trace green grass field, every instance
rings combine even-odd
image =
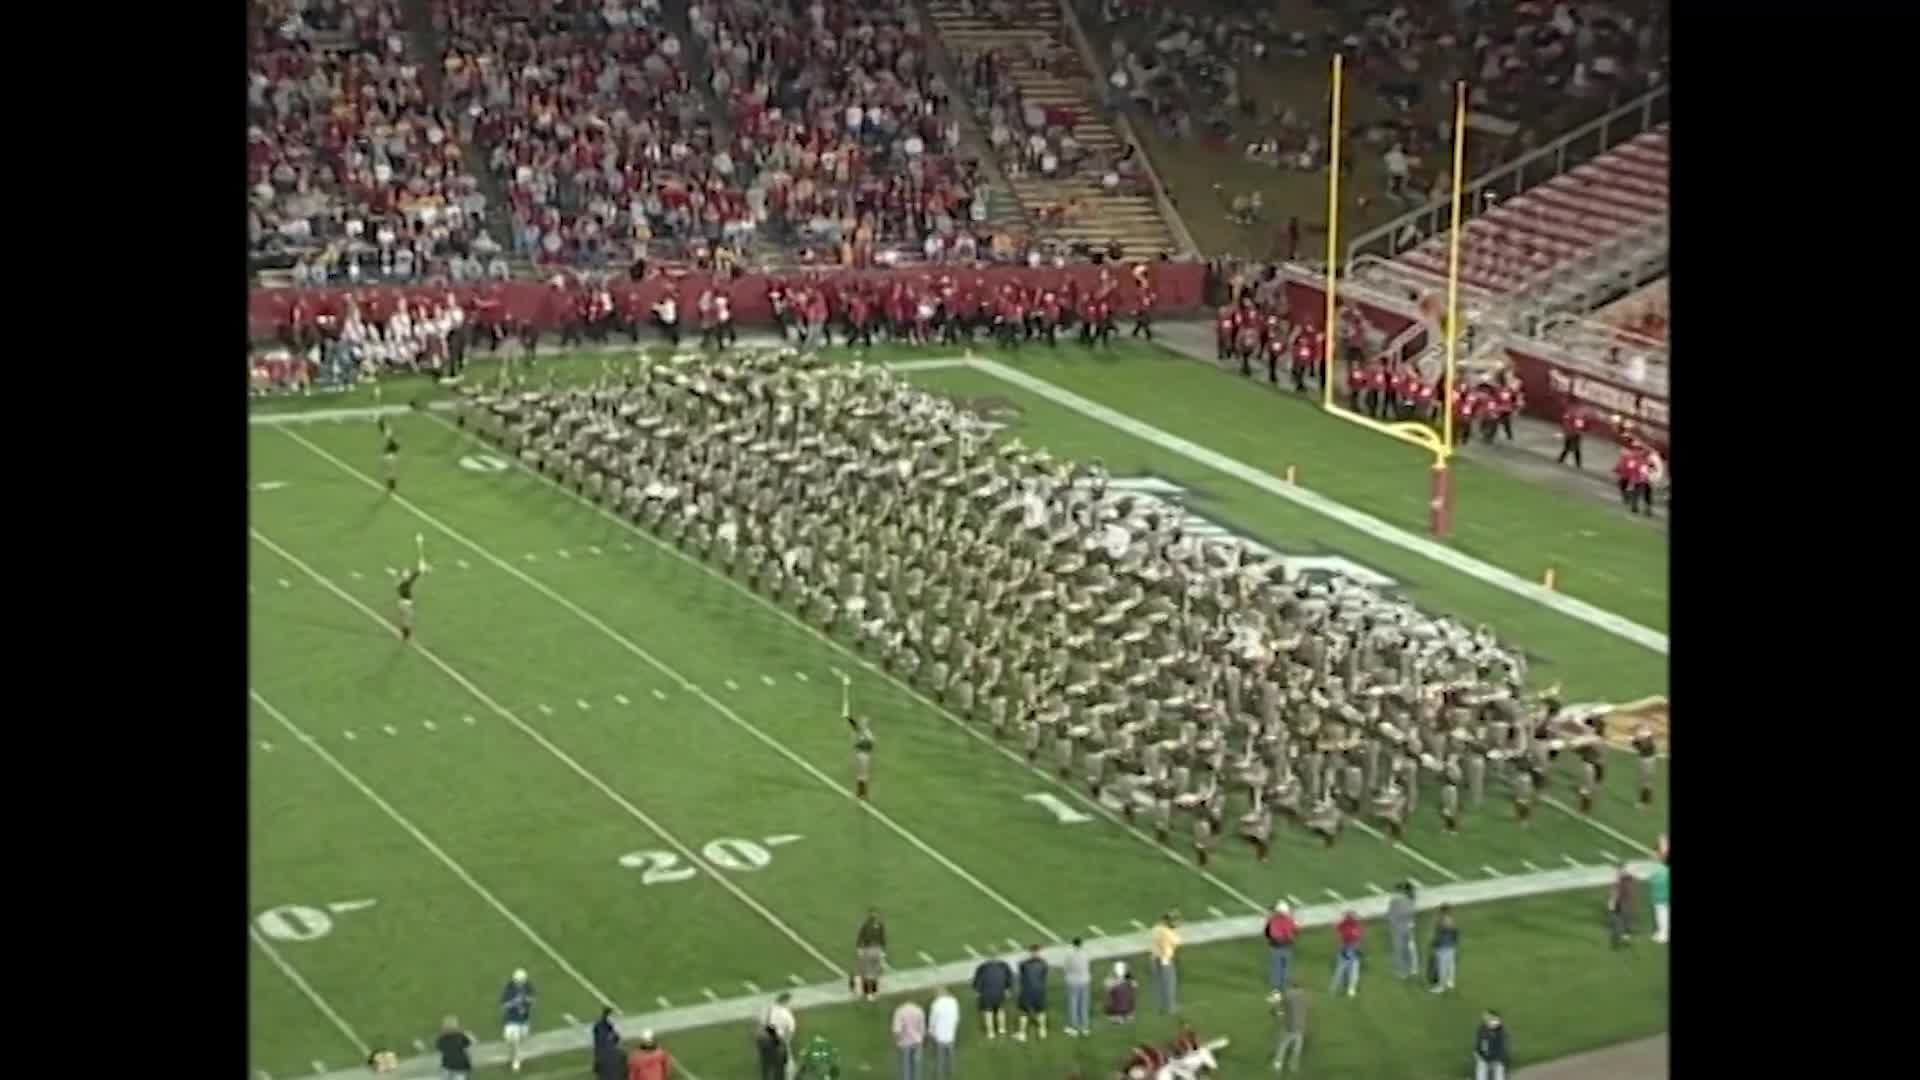
[[[1664,1029],[1665,957],[1608,952],[1598,922],[1598,882],[1612,860],[1642,857],[1664,827],[1664,796],[1651,814],[1631,807],[1628,770],[1618,769],[1592,820],[1548,807],[1523,831],[1493,799],[1452,839],[1423,813],[1400,848],[1358,831],[1329,852],[1291,833],[1266,866],[1230,847],[1205,871],[807,628],[734,581],[499,458],[433,413],[395,419],[404,449],[401,498],[383,496],[372,421],[283,416],[251,426],[253,1068],[274,1078],[348,1070],[377,1047],[411,1058],[450,1012],[489,1042],[499,1036],[494,995],[514,966],[534,972],[541,1070],[583,1071],[568,1051],[604,1002],[660,1028],[696,1078],[752,1075],[743,1016],[779,988],[802,987],[803,1029],[829,1032],[855,1067],[890,1068],[880,1007],[836,1004],[856,922],[870,903],[886,911],[898,986],[925,986],[981,953],[1084,935],[1125,956],[1137,927],[1176,907],[1199,937],[1228,936],[1281,895],[1333,910],[1407,878],[1464,901],[1578,884],[1578,891],[1467,908],[1463,995],[1445,1000],[1391,985],[1376,962],[1358,1002],[1317,1002],[1308,1066],[1327,1075],[1442,1076],[1457,1073],[1478,1007],[1497,1002],[1514,1020],[1519,1058],[1530,1061]],[[1572,700],[1625,700],[1665,691],[1665,656],[1443,567],[978,369],[917,372],[926,385],[989,409],[1027,443],[1091,457],[1204,517],[1293,555],[1345,558],[1392,579],[1423,607],[1490,623],[1534,657],[1535,680],[1564,680]],[[1414,452],[1155,350],[1128,348],[1096,361],[1080,355],[1000,357],[1027,374],[1264,471],[1299,465],[1306,486],[1410,532],[1423,527],[1424,466]],[[1461,466],[1458,551],[1527,577],[1556,564],[1574,596],[1664,631],[1665,553],[1660,538],[1586,502],[1538,491],[1467,463]],[[1203,1031],[1236,1039],[1230,1061],[1264,1062],[1269,1035],[1259,944],[1242,940],[1190,948],[1185,1007]],[[962,1034],[966,1075],[1043,1076],[1115,1062],[1122,1037],[977,1048]],[[836,670],[851,674],[855,704],[876,716],[882,743],[871,810],[852,800]],[[419,648],[393,636],[392,570],[412,560],[418,534],[435,569],[421,587]],[[363,391],[259,406],[255,418],[366,403]],[[563,379],[589,376],[606,361],[590,357],[543,362]],[[436,397],[424,384],[388,383],[386,401]],[[1316,943],[1303,960],[1310,990],[1327,974]]]

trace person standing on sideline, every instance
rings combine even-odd
[[[469,1053],[474,1041],[471,1036],[462,1030],[456,1017],[448,1016],[444,1021],[436,1043],[436,1048],[440,1056],[443,1080],[467,1080],[471,1073],[472,1066]]]
[[[1459,934],[1450,905],[1443,905],[1439,910],[1433,937],[1433,993],[1452,992],[1455,988]]]
[[[1182,942],[1177,928],[1177,913],[1167,912],[1152,929],[1151,966],[1156,995],[1162,1011],[1170,1014],[1176,1011],[1178,983],[1177,968],[1177,952]]]
[[[1632,921],[1635,887],[1635,881],[1630,872],[1623,866],[1610,889],[1608,904],[1610,940],[1613,949],[1619,949],[1631,943]]]
[[[1283,900],[1274,904],[1274,911],[1267,921],[1265,935],[1270,951],[1270,990],[1276,993],[1284,991],[1288,986],[1294,946],[1299,927],[1291,914],[1290,905]]]
[[[777,1029],[770,1025],[762,1025],[756,1036],[756,1048],[758,1056],[760,1080],[785,1080],[787,1074],[788,1058],[787,1048]]]
[[[1475,1071],[1475,1080],[1505,1080],[1509,1053],[1507,1032],[1498,1013],[1488,1009],[1477,1031],[1474,1049]]]
[[[1563,443],[1556,463],[1565,464],[1570,456],[1576,469],[1583,469],[1582,448],[1583,437],[1591,421],[1585,409],[1576,403],[1569,402],[1562,412],[1560,419],[1563,436]]]
[[[932,1080],[952,1080],[954,1069],[954,1054],[960,1020],[960,1013],[957,998],[944,986],[936,988],[935,996],[928,1010],[927,1019],[928,1033],[932,1044],[931,1065]]]
[[[1651,939],[1654,943],[1663,945],[1669,943],[1670,917],[1670,871],[1665,859],[1653,872],[1649,881],[1649,890],[1654,916],[1655,928]]]
[[[1004,998],[1014,979],[1012,968],[1001,958],[989,956],[976,967],[972,980],[986,1037],[991,1040],[1005,1034]]]
[[[787,1075],[791,1076],[795,1066],[795,1055],[791,1049],[796,1046],[797,1020],[790,1007],[791,993],[780,993],[768,1008],[762,1019],[764,1025],[773,1029],[778,1036],[786,1059],[785,1069]]]
[[[900,1080],[920,1080],[920,1054],[926,1035],[927,1021],[923,1008],[910,998],[900,1004],[893,1013],[891,1029],[899,1057],[900,1067]]]
[[[1387,910],[1393,970],[1396,977],[1403,979],[1417,977],[1420,973],[1415,932],[1417,919],[1413,884],[1406,882],[1390,896]]]
[[[628,1080],[670,1080],[676,1063],[669,1053],[659,1046],[653,1032],[644,1029],[639,1036],[638,1044],[628,1057],[627,1074]]]
[[[602,1014],[592,1027],[591,1032],[593,1051],[593,1073],[597,1080],[621,1080],[624,1075],[624,1058],[621,1052],[619,1033],[613,1022],[613,1010],[609,1007],[603,1007]]]
[[[510,1049],[510,1070],[517,1073],[521,1070],[523,1058],[522,1044],[531,1032],[531,1017],[536,997],[535,989],[525,969],[516,969],[501,992],[500,999],[503,1024],[503,1036]]]
[[[1075,937],[1062,965],[1066,992],[1066,1019],[1063,1032],[1070,1037],[1084,1037],[1091,1034],[1091,960],[1080,937]]]
[[[885,928],[877,909],[871,909],[856,933],[856,972],[851,982],[851,990],[869,1002],[876,999],[880,976],[884,968],[887,941]]]
[[[1360,974],[1361,944],[1364,933],[1362,925],[1355,912],[1348,910],[1336,926],[1339,945],[1330,993],[1337,996],[1344,987],[1348,997],[1356,997]]]
[[[1280,1034],[1272,1066],[1276,1073],[1284,1072],[1289,1056],[1296,1073],[1301,1069],[1307,1018],[1307,1001],[1304,990],[1296,986],[1291,986],[1270,996],[1279,1014]]]
[[[1019,1017],[1015,1037],[1016,1041],[1026,1041],[1030,1018],[1035,1023],[1037,1039],[1045,1039],[1047,1035],[1046,1008],[1046,993],[1048,977],[1048,965],[1041,955],[1041,945],[1030,945],[1029,954],[1018,966],[1018,999]]]

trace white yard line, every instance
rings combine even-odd
[[[560,969],[597,1000],[613,1004],[614,999],[600,990],[528,924],[495,896],[456,860],[388,802],[257,691],[250,688],[250,696],[257,705],[406,832],[509,923]],[[282,555],[287,556],[255,531],[254,537]],[[289,557],[288,561],[301,570],[311,573],[304,565]],[[316,578],[324,587],[333,588],[330,582]],[[363,1049],[363,1056],[372,1052]]]
[[[1597,831],[1648,856],[1657,856],[1657,852],[1651,847],[1587,815],[1582,814],[1558,799],[1550,796],[1541,796],[1541,802],[1575,819],[1583,822]]]
[[[1453,881],[1463,880],[1462,876],[1435,861],[1402,842],[1396,841],[1389,841],[1385,834],[1361,820],[1354,820],[1348,823],[1363,832],[1385,843],[1390,843],[1394,850],[1435,871]]]
[[[1416,908],[1430,911],[1444,904],[1457,907],[1600,887],[1611,882],[1618,870],[1611,867],[1593,867],[1435,886],[1417,893]],[[767,1006],[765,996],[743,997],[615,1019],[623,1034],[650,1028],[658,1035],[748,1020]],[[980,954],[968,947],[973,959],[891,973],[886,988],[888,995],[919,994],[941,985],[963,986],[969,981]],[[1251,915],[1188,924],[1181,929],[1187,946],[1257,938],[1264,932],[1265,918]],[[1331,904],[1297,905],[1293,915],[1303,928],[1333,925],[1349,909],[1365,920],[1384,918],[1388,899],[1381,896]],[[590,1033],[578,1028],[536,1034],[522,1046],[528,1060],[584,1050],[590,1046]],[[1138,957],[1150,948],[1150,931],[1084,941],[1084,946],[1093,962]],[[847,1003],[850,999],[845,978],[793,990],[791,1006],[796,1012]],[[401,1080],[438,1076],[436,1056],[424,1055],[406,1060],[390,1078]],[[477,1065],[496,1065],[507,1060],[504,1044],[487,1044],[473,1049]],[[364,1067],[330,1073],[310,1080],[367,1080]],[[1650,875],[1656,864],[1646,862],[1629,864],[1636,876]],[[1049,962],[1058,965],[1064,957],[1064,947],[1043,950]]]
[[[1105,424],[1159,448],[1215,470],[1365,534],[1548,609],[1663,655],[1669,654],[1668,635],[1473,558],[1426,537],[1415,535],[1308,489],[1285,483],[1282,479],[1157,428],[1008,365],[975,357],[967,365],[1080,415]]]
[[[1004,910],[1054,943],[1065,939],[872,804],[856,797],[854,793],[715,697],[701,690],[682,674],[602,620],[397,493],[389,497],[397,505],[555,603],[697,697],[736,726],[863,811],[907,843],[1000,906]],[[373,489],[385,491],[384,485],[288,428],[282,433]]]
[[[416,642],[412,645],[416,652],[491,711],[514,726],[679,853],[685,859],[840,979],[849,973],[770,910],[741,889],[653,819],[542,734],[424,646]],[[253,538],[367,617],[398,636],[397,626],[256,530],[249,529]],[[609,996],[594,990],[596,999],[611,1002]],[[417,838],[428,844],[426,838],[416,832]],[[368,789],[364,789],[370,797],[378,798]],[[319,753],[318,744],[309,743]],[[468,881],[478,890],[478,882]],[[510,915],[502,905],[499,910]]]
[[[1028,763],[1021,755],[965,721],[915,687],[735,579],[670,544],[665,543],[629,521],[516,461],[513,465],[555,490],[613,521],[661,551],[696,568],[751,599],[785,621],[848,658],[878,678],[887,681],[977,741],[1104,817],[1149,849],[1197,874],[1239,903],[1254,911],[1265,912],[1266,907],[1212,873],[1125,821],[1118,813],[1090,796],[1078,785],[1059,779],[1055,773]],[[490,445],[472,433],[463,430],[437,416],[427,416],[481,446]],[[959,361],[939,365],[943,367],[961,366]],[[796,677],[806,682],[805,673],[796,671]],[[656,689],[655,695],[663,700],[666,696]]]
[[[279,953],[256,928],[249,925],[250,938],[293,985],[359,1052],[362,1060],[370,1056],[373,1051],[351,1026]]]

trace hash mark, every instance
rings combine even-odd
[[[1584,864],[1580,862],[1569,854],[1563,854],[1563,859],[1570,867],[1577,868],[1584,868]]]
[[[423,725],[427,731],[436,731],[437,727],[432,720],[424,720]]]
[[[624,694],[615,694],[614,699],[616,703],[622,706],[626,706],[630,704],[629,700],[625,696]]]
[[[551,707],[543,703],[537,705],[537,709],[544,715],[550,716],[553,715],[553,711]]]
[[[656,699],[663,701],[667,700],[667,695],[662,691],[656,688],[652,692]]]
[[[289,580],[285,578],[278,578],[277,582],[282,589],[287,589],[291,587],[291,584]]]
[[[711,988],[702,988],[702,994],[712,1002],[717,1002],[721,999]]]
[[[392,725],[383,725],[383,731],[390,736],[397,736],[398,732],[396,728]]]
[[[634,551],[632,544],[629,542],[622,542],[621,547],[623,551]]]
[[[354,580],[362,580],[363,577],[362,573],[356,570],[349,571],[350,577]]]
[[[463,715],[463,722],[470,726],[474,726],[477,722],[475,717],[471,715]]]
[[[1208,911],[1217,918],[1226,918],[1227,916],[1225,912],[1216,906],[1209,906]]]
[[[316,1074],[325,1073],[327,1070],[325,1063],[319,1060],[312,1060],[310,1063],[313,1067]]]
[[[537,554],[530,552],[524,555],[524,560],[530,562],[537,562]]]
[[[1374,895],[1387,895],[1387,891],[1372,882],[1366,882],[1367,887]]]
[[[1602,849],[1599,853],[1606,862],[1618,864],[1622,861],[1620,857],[1606,850]]]
[[[1329,888],[1324,888],[1323,892],[1337,902],[1344,902],[1345,898],[1340,894]]]
[[[1541,872],[1540,867],[1527,860],[1521,860],[1522,864],[1528,871],[1537,873]]]
[[[273,748],[271,743],[267,741],[261,741],[259,744],[260,749],[264,752],[271,752]]]
[[[570,553],[565,549],[559,549],[557,552],[558,557],[565,559],[570,559]]]
[[[597,556],[603,553],[600,548],[596,546],[589,546],[588,550],[591,555]]]
[[[1008,937],[1005,941],[1010,948],[1016,951],[1021,951],[1025,947],[1018,941]]]
[[[1286,898],[1291,906],[1295,908],[1302,908],[1306,906],[1302,900],[1292,894],[1288,894]]]
[[[656,998],[657,1003],[664,1009],[671,1009],[672,1005],[670,1001],[662,995]]]
[[[570,1026],[578,1026],[579,1022],[576,1017],[569,1013],[563,1013],[561,1018]]]
[[[1088,930],[1096,937],[1103,937],[1107,936],[1105,931],[1096,925],[1088,924]]]
[[[1487,865],[1483,864],[1481,868],[1490,877],[1497,878],[1502,876],[1501,872]]]
[[[389,566],[383,568],[388,576],[393,577],[398,577],[398,570],[393,567]]]
[[[1147,929],[1146,925],[1139,920],[1135,919],[1130,920],[1131,924],[1136,930],[1143,931]]]
[[[427,1048],[424,1040],[416,1038],[412,1041],[416,1051],[424,1053]]]
[[[805,986],[805,981],[799,975],[790,973],[788,979],[791,984],[797,986]]]
[[[729,679],[725,681],[725,685],[729,690],[738,691],[739,687],[734,680]]]
[[[775,679],[769,675],[764,674],[760,677],[764,685],[771,686],[775,685]]]
[[[810,681],[807,675],[801,671],[795,671],[794,675],[796,679],[802,682],[806,682]]]
[[[345,730],[343,733],[344,737],[349,741],[355,741],[357,738],[356,734],[351,730]]]
[[[583,710],[589,710],[591,706],[585,699],[576,699],[576,704],[579,709]]]
[[[970,944],[963,947],[971,959],[981,959],[982,954],[975,949]]]
[[[934,957],[924,951],[921,951],[916,954],[925,964],[932,966],[937,963]]]
[[[761,987],[757,984],[749,980],[742,982],[749,992],[755,995],[762,993]]]

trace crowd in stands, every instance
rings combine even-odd
[[[254,0],[249,7],[248,116],[249,254],[256,264],[292,268],[295,283],[410,281],[423,276],[480,277],[490,268],[503,277],[506,269],[482,225],[487,201],[464,164],[461,127],[428,93],[421,66],[408,52],[397,0],[311,0],[302,7],[286,0]]]
[[[961,133],[950,89],[930,65],[924,33],[912,8],[862,5],[846,0],[695,0],[690,13],[691,26],[711,64],[710,89],[724,104],[732,129],[732,150],[755,213],[772,239],[814,252],[838,252],[841,262],[863,267],[907,257],[938,261],[974,258],[982,252],[974,227],[986,221],[988,193],[975,162],[960,153]]]

